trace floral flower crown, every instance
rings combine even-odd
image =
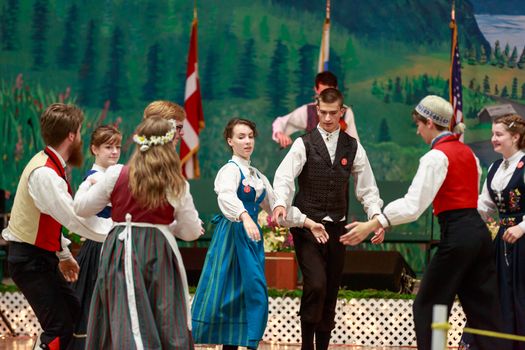
[[[163,136],[159,136],[153,135],[148,138],[144,136],[136,134],[133,137],[133,141],[139,145],[140,145],[140,151],[144,152],[148,150],[153,146],[162,145],[166,144],[172,141],[176,133],[176,121],[171,119],[167,121],[169,121],[171,125],[171,129]]]

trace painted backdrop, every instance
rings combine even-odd
[[[117,123],[125,135],[123,162],[127,159],[133,147],[130,137],[147,103],[155,99],[167,99],[183,103],[187,52],[194,1],[177,0],[112,1],[32,0],[2,0],[0,8],[0,120],[2,127],[0,187],[14,194],[19,175],[28,159],[42,146],[38,128],[38,117],[44,106],[57,101],[75,102],[84,109],[88,118],[83,134],[86,144],[93,127],[101,123]],[[221,136],[226,121],[235,116],[250,118],[257,123],[260,132],[252,162],[271,178],[284,153],[271,139],[271,124],[274,119],[311,100],[325,6],[322,0],[276,0],[231,1],[199,0],[199,65],[206,126],[201,135],[200,159],[202,179],[191,182],[196,202],[206,222],[217,210],[212,178],[230,155]],[[418,100],[429,93],[448,96],[450,36],[450,1],[402,0],[334,0],[332,4],[332,24],[329,68],[338,75],[346,100],[354,109],[358,131],[369,156],[383,196],[387,202],[405,193],[421,155],[428,149],[416,135],[409,113]],[[486,105],[512,102],[517,106],[525,104],[525,9],[518,0],[491,1],[487,0],[457,0],[456,5],[462,60],[464,111],[468,127],[465,142],[487,147],[491,124],[478,120],[477,113]],[[416,223],[396,228],[388,237],[396,239],[428,239],[433,225],[427,213]],[[354,200],[351,209],[354,218],[363,218],[362,208]],[[74,171],[74,183],[78,186],[82,171]],[[482,160],[488,165],[493,155],[486,151]],[[88,158],[85,168],[92,166]]]

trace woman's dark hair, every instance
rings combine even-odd
[[[493,124],[501,124],[505,125],[506,130],[510,132],[513,135],[519,135],[518,145],[518,149],[525,149],[525,121],[520,115],[516,114],[509,114],[497,117],[493,120]]]
[[[252,121],[246,119],[240,118],[232,118],[227,124],[224,130],[223,134],[224,138],[227,142],[229,138],[232,138],[233,134],[233,130],[236,125],[245,125],[249,127],[253,132],[255,138],[258,135],[256,127],[256,124]]]

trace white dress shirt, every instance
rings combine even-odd
[[[384,228],[390,226],[408,223],[417,220],[433,201],[446,178],[449,164],[447,156],[440,150],[433,149],[420,158],[419,166],[406,195],[388,204],[384,209],[382,214],[378,216],[378,220]],[[481,170],[478,159],[475,156],[478,172],[478,187],[481,174]]]
[[[82,183],[77,192],[74,201],[74,209],[77,214],[81,216],[87,216],[94,215],[99,212],[110,202],[111,194],[124,165],[118,164],[109,167],[97,183],[92,185],[88,180]],[[189,241],[197,239],[201,234],[201,230],[202,226],[190,192],[190,184],[186,181],[185,191],[179,198],[167,197],[168,202],[174,209],[174,222],[169,225],[170,231],[177,237],[184,240]]]
[[[106,219],[93,216],[85,218],[76,215],[73,209],[73,199],[68,190],[67,182],[52,169],[48,167],[39,167],[32,172],[29,177],[28,182],[29,193],[37,208],[41,213],[49,215],[70,231],[94,241],[103,242],[112,225],[111,219]],[[62,252],[56,252],[60,260],[66,260],[72,256],[67,246],[71,242],[62,235]],[[22,241],[15,236],[7,228],[3,230],[2,235],[5,240],[18,242]],[[66,163],[60,155],[60,154],[50,147],[49,148],[57,157],[65,169]]]
[[[240,169],[245,178],[245,185],[253,187],[256,192],[256,198],[259,198],[266,188],[266,195],[261,204],[261,208],[271,215],[271,208],[277,199],[272,187],[267,178],[255,168],[250,165],[250,161],[234,155],[233,154],[232,159],[236,164],[229,162],[220,169],[216,177],[214,184],[214,189],[218,196],[217,198],[219,207],[224,216],[229,220],[235,222],[239,222],[241,214],[246,211],[242,202],[237,195],[237,191],[241,180]],[[303,226],[307,216],[303,214],[296,208],[292,207],[288,210],[286,222],[279,223],[291,227],[296,226]]]
[[[91,186],[91,180],[95,183],[99,181],[103,178],[105,173],[107,169],[95,163],[92,167],[91,170],[95,170],[96,172],[88,176],[85,181],[90,181],[90,183],[86,186]],[[107,206],[112,207],[111,203],[108,203]]]
[[[276,133],[281,132],[289,136],[295,132],[300,131],[304,131],[306,130],[308,118],[307,106],[306,104],[299,107],[287,115],[276,118],[272,124],[272,140],[277,141]],[[354,114],[352,110],[349,106],[344,106],[346,109],[344,120],[347,125],[346,133],[355,138],[359,141],[359,137],[357,131],[354,118]]]
[[[501,164],[494,175],[491,185],[492,190],[499,194],[503,191],[508,184],[520,160],[525,154],[525,152],[519,150],[506,160],[507,160],[509,164],[506,170],[501,163]],[[484,185],[483,183],[482,191],[478,199],[478,211],[485,221],[486,221],[495,214],[498,213],[497,205],[493,201],[489,193],[486,179]],[[523,216],[524,221],[520,222],[518,225],[525,233],[525,216]],[[523,180],[525,182],[525,175]],[[489,170],[493,167],[491,166]]]
[[[277,169],[274,180],[274,189],[279,199],[274,208],[279,205],[286,206],[290,205],[295,194],[295,179],[301,172],[307,160],[305,146],[302,138],[297,138],[292,145],[289,151]],[[362,203],[364,210],[369,218],[381,213],[381,209],[383,202],[379,196],[379,191],[376,184],[372,169],[367,157],[366,152],[358,141],[357,149],[351,172],[354,178],[355,192],[356,198]],[[322,136],[333,164],[340,131],[340,128],[330,134],[318,126],[317,127]],[[327,216],[324,220],[331,220]]]

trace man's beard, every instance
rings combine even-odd
[[[78,143],[73,144],[71,147],[71,151],[67,164],[73,167],[81,167],[83,164],[83,160],[84,160],[83,156],[82,147],[82,142],[83,141],[79,140]]]

